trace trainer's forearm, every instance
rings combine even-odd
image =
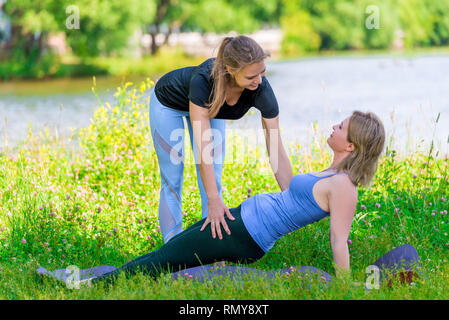
[[[286,152],[281,142],[278,154],[277,164],[271,163],[276,161],[269,159],[276,179],[282,191],[288,188],[290,182],[293,177],[292,168],[290,161]]]

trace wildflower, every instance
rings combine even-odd
[[[102,211],[101,207],[98,207],[97,210],[98,214],[99,213]]]
[[[352,244],[352,240],[348,239],[347,241],[348,245],[351,245]]]
[[[361,205],[361,209],[364,210],[366,209],[366,206],[365,205]]]
[[[55,212],[51,212],[49,213],[51,216],[55,216]]]
[[[67,195],[66,198],[68,200],[71,198],[70,195]]]
[[[445,202],[447,199],[443,197],[442,196],[440,200],[443,202]]]
[[[24,238],[21,240],[22,244],[26,244],[27,243],[25,238]]]
[[[376,203],[375,206],[376,208],[380,208],[382,206],[378,203]]]
[[[117,233],[117,227],[114,227],[113,230],[114,233]]]
[[[142,224],[142,219],[140,219],[138,220],[139,224]]]
[[[250,189],[249,187],[247,191],[249,195],[252,191],[251,187]]]
[[[149,235],[147,235],[147,240],[151,240],[151,236]]]

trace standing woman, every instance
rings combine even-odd
[[[260,110],[271,167],[281,190],[286,190],[293,176],[291,164],[282,143],[279,131],[279,111],[277,101],[269,82],[264,76],[266,69],[264,61],[269,55],[252,39],[246,36],[225,37],[221,43],[216,58],[210,58],[198,66],[181,68],[168,73],[159,79],[151,95],[150,106],[150,123],[152,136],[159,163],[161,178],[161,186],[159,208],[159,221],[164,243],[182,231],[182,203],[181,199],[183,179],[184,157],[184,116],[187,121],[191,143],[196,163],[197,177],[202,203],[202,217],[206,218],[201,231],[210,223],[213,239],[217,236],[222,239],[221,225],[229,235],[230,231],[224,219],[225,213],[230,220],[234,219],[222,198],[221,176],[225,153],[225,119],[241,119],[252,106]]]

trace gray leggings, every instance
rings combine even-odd
[[[100,281],[112,282],[117,277],[120,272],[124,271],[128,275],[133,275],[139,270],[148,275],[154,277],[158,276],[161,272],[166,271],[172,272],[187,268],[203,265],[210,264],[217,261],[226,261],[240,263],[251,263],[261,258],[265,253],[249,234],[242,220],[239,207],[229,209],[235,220],[230,220],[225,216],[226,222],[232,234],[230,235],[223,231],[223,239],[216,238],[212,238],[210,224],[202,231],[200,231],[205,219],[199,221],[181,233],[172,238],[159,249],[144,255],[124,265],[116,270],[105,274],[92,280],[93,283]]]

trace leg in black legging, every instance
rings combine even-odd
[[[160,248],[155,251],[142,256],[128,263],[114,271],[92,280],[94,282],[105,280],[113,280],[120,272],[124,271],[128,275],[133,275],[139,270],[148,275],[155,277],[160,274],[163,270],[176,271],[183,269],[225,260],[232,262],[250,263],[259,259],[264,255],[264,251],[257,245],[249,234],[244,225],[240,215],[240,207],[229,209],[236,220],[230,220],[225,216],[226,221],[231,232],[231,236],[224,232],[222,241],[217,237],[213,239],[211,233],[210,224],[202,231],[200,231],[205,219],[199,221],[181,233],[175,236]]]

